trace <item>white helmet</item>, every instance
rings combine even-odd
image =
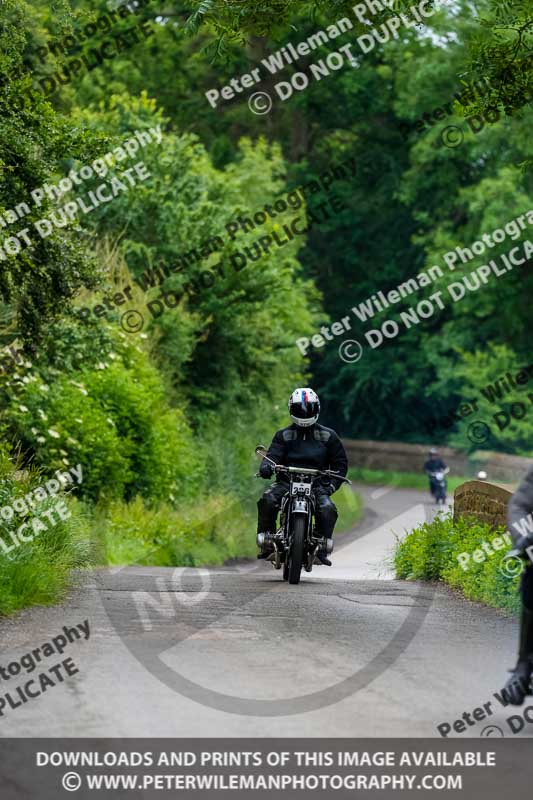
[[[299,426],[306,427],[311,426],[317,422],[320,411],[320,402],[316,393],[311,388],[298,388],[291,395],[288,405],[290,414],[293,422]]]

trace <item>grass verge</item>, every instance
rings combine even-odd
[[[40,486],[45,479],[37,473],[17,472],[7,458],[0,457],[0,507],[3,511],[0,529],[0,617],[33,605],[51,605],[61,601],[74,583],[75,570],[89,566],[95,558],[86,521],[73,504],[68,502],[69,516],[63,521],[57,511],[57,505],[66,501],[65,495],[48,496],[36,502],[29,515],[16,513],[9,519],[4,518],[9,515],[5,510]],[[17,534],[21,534],[26,540],[18,538]]]
[[[497,541],[505,531],[505,526],[493,529],[472,517],[459,519],[455,524],[450,514],[438,518],[415,529],[397,543],[394,558],[396,576],[401,579],[414,580],[442,581],[460,592],[468,599],[513,612],[518,612],[520,605],[518,593],[519,576],[508,575],[502,565],[502,561],[509,548],[503,539]],[[459,554],[468,553],[471,557],[475,550],[481,550],[486,556],[483,561],[475,561],[471,558],[462,566],[458,559]],[[494,552],[491,556],[481,549],[484,542],[488,542]]]
[[[375,470],[363,468],[353,468],[348,471],[348,476],[351,480],[363,483],[391,486],[402,488],[409,488],[425,490],[429,490],[429,482],[427,476],[422,473],[396,472],[395,471]],[[470,480],[472,478],[453,476],[447,476],[448,493],[454,492],[457,487]]]
[[[61,602],[74,583],[76,571],[98,563],[110,565],[196,566],[218,566],[232,559],[255,558],[256,497],[243,500],[227,495],[204,498],[179,511],[166,503],[150,509],[140,497],[129,503],[115,501],[103,509],[62,495],[47,498],[36,505],[32,515],[48,521],[45,513],[51,511],[59,500],[67,502],[70,516],[39,532],[33,539],[14,546],[13,536],[28,517],[2,521],[0,536],[0,616],[11,614],[20,609],[36,605],[50,605]],[[36,473],[17,473],[10,461],[0,462],[0,508],[11,506],[17,498],[22,498],[42,484],[44,478]],[[347,487],[343,487],[334,497],[339,513],[338,532],[352,528],[362,515],[362,499]],[[25,532],[29,539],[31,526]]]
[[[104,512],[99,513],[94,522],[95,535],[102,545],[104,563],[117,566],[131,564],[165,566],[216,566],[236,558],[255,558],[257,551],[255,539],[257,517],[256,496],[243,500],[227,495],[202,499],[185,509],[177,510],[163,503],[155,509],[148,508],[140,498],[128,504],[121,502],[114,503]],[[341,532],[352,528],[362,515],[362,499],[348,487],[343,487],[333,496],[339,515],[336,531]]]

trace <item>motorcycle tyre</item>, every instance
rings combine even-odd
[[[299,584],[301,573],[303,563],[304,547],[307,519],[302,515],[296,515],[294,521],[293,525],[292,542],[288,559],[288,580],[290,584]]]

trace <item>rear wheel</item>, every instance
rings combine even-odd
[[[307,520],[303,515],[295,515],[293,524],[292,543],[288,559],[288,579],[290,584],[298,584],[300,581],[300,577],[303,561],[304,545]]]

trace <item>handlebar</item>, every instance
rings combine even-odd
[[[316,477],[321,476],[327,476],[351,485],[352,481],[340,475],[336,472],[331,470],[320,470],[309,468],[284,466],[272,463],[273,469],[275,473],[284,472],[294,474],[302,474],[311,475]]]

